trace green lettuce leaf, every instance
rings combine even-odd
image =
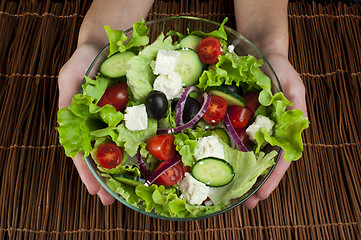
[[[153,71],[150,65],[151,61],[155,59],[157,54],[159,50],[173,50],[177,48],[177,45],[173,45],[171,37],[165,38],[164,34],[161,34],[156,41],[146,47],[141,51],[140,51],[138,56],[132,57],[128,62],[129,67],[126,72],[126,75],[128,80],[128,84],[131,90],[135,100],[140,103],[144,103],[145,99],[149,92],[153,90],[153,83],[156,77],[153,73]]]
[[[208,70],[204,71],[200,77],[198,87],[205,90],[209,87],[214,86],[219,86],[224,83],[228,85],[234,83],[238,86],[242,86],[242,87],[246,92],[254,90],[260,91],[259,98],[260,103],[266,106],[270,105],[272,96],[271,87],[271,81],[268,76],[263,73],[259,68],[263,65],[263,61],[257,59],[251,55],[241,57],[231,53],[227,53],[227,54],[219,56],[219,60],[214,67],[210,67]]]
[[[118,44],[118,42],[122,44],[122,43],[126,41],[127,39],[126,35],[125,35],[123,30],[118,30],[112,29],[108,26],[104,26],[105,31],[108,37],[109,43],[109,56],[119,51]]]
[[[109,174],[126,174],[137,177],[141,177],[141,174],[139,169],[138,166],[136,166],[132,164],[127,164],[127,157],[128,157],[125,153],[123,156],[122,163],[116,167],[111,169],[107,169],[103,168],[99,163],[98,165],[98,169],[102,172]]]
[[[226,41],[227,39],[227,35],[224,29],[225,22],[226,23],[228,20],[228,18],[225,18],[221,24],[218,30],[214,30],[214,31],[208,33],[200,31],[194,31],[188,34],[192,34],[203,37],[204,38],[209,37],[213,37],[219,39],[217,40],[222,40]]]
[[[140,48],[140,47],[145,46],[149,44],[149,37],[147,36],[149,31],[148,27],[144,24],[146,20],[142,19],[142,22],[135,22],[133,25],[133,32],[131,37],[127,43],[123,45],[124,44],[119,42],[117,43],[120,52],[123,52],[127,50],[132,48],[132,49],[136,48],[137,49],[136,53],[138,53]]]
[[[142,200],[142,198],[137,195],[135,189],[135,187],[122,183],[118,181],[113,178],[109,177],[106,182],[107,182],[107,186],[114,192],[118,193],[120,195],[130,204],[134,206],[138,206],[138,205]]]
[[[109,105],[105,105],[104,107],[100,107],[94,104],[95,99],[89,95],[77,94],[74,97],[70,106],[59,110],[58,113],[58,121],[59,127],[57,127],[59,134],[59,140],[62,146],[64,147],[66,155],[70,157],[75,157],[80,151],[86,158],[92,149],[92,143],[98,136],[91,133],[95,132],[105,128],[113,128],[120,123],[120,122],[124,117],[121,112],[117,112],[113,106]]]
[[[118,133],[118,138],[114,139],[117,144],[119,145],[123,145],[124,146],[124,150],[132,157],[133,156],[137,153],[139,146],[152,136],[156,135],[157,129],[157,123],[156,119],[148,118],[148,125],[147,129],[144,130],[134,131],[127,129],[124,122],[117,126],[116,129]]]
[[[223,148],[224,146],[225,160],[227,161],[232,165],[234,170],[235,176],[231,183],[223,187],[216,188],[212,188],[211,194],[209,196],[214,204],[226,204],[232,199],[236,198],[241,197],[250,190],[255,183],[258,177],[266,173],[268,168],[274,165],[274,158],[277,154],[276,150],[271,152],[266,155],[262,151],[257,157],[252,151],[248,152],[242,152],[231,148],[227,145],[222,142]]]
[[[259,111],[256,112],[256,114],[261,114],[268,117],[275,122],[273,129],[273,134],[270,136],[269,132],[265,128],[261,128],[260,130],[256,132],[255,137],[257,143],[256,145],[255,152],[257,153],[266,142],[270,143],[273,146],[278,145],[286,152],[284,157],[286,161],[298,160],[302,156],[303,146],[302,138],[301,134],[304,129],[308,128],[309,124],[307,117],[303,116],[303,112],[297,109],[286,111],[286,107],[293,105],[284,96],[282,92],[279,92],[274,95],[271,101],[271,105],[268,107],[261,107]]]
[[[85,76],[83,77],[87,80],[86,81],[82,86],[84,96],[85,95],[91,96],[92,97],[98,101],[95,102],[98,102],[105,92],[108,86],[109,86],[111,82],[112,81],[108,79],[100,76],[101,75],[97,75],[96,78],[96,80],[94,80],[87,76]]]
[[[149,29],[145,24],[145,20],[143,18],[142,22],[135,22],[133,25],[133,32],[131,37],[127,43],[127,39],[128,39],[123,30],[118,30],[112,29],[108,26],[104,26],[107,35],[109,40],[109,56],[117,52],[124,52],[128,50],[132,50],[133,52],[138,53],[141,47],[148,45],[149,41],[148,35]]]
[[[95,138],[89,134],[90,132],[98,128],[98,124],[92,119],[89,119],[85,113],[88,106],[82,106],[85,110],[78,108],[83,114],[78,114],[73,112],[69,107],[60,109],[57,117],[59,126],[57,128],[59,135],[59,140],[60,144],[64,147],[65,153],[68,157],[74,157],[80,152],[87,157],[92,149],[91,143]],[[79,98],[79,95],[75,95],[73,102],[77,103],[77,98]]]
[[[149,212],[153,210],[158,214],[162,216],[182,218],[189,217],[193,217],[213,213],[220,210],[223,206],[222,204],[215,206],[195,206],[187,204],[184,200],[179,198],[176,188],[172,187],[166,188],[163,186],[157,186],[154,184],[149,187],[143,186],[137,186],[135,191],[137,195],[143,199],[144,201],[143,207]]]
[[[202,130],[201,128],[197,127],[196,130],[187,129],[183,132],[175,134],[174,133],[175,140],[174,142],[176,146],[176,150],[179,152],[182,157],[182,161],[185,166],[192,166],[195,161],[194,156],[193,158],[194,150],[198,145],[198,139],[208,134],[209,135],[210,134],[206,131]]]

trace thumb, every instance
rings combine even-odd
[[[100,50],[96,45],[88,43],[84,43],[86,44],[79,45],[75,52],[74,52],[72,56],[61,69],[59,73],[58,81],[59,93],[59,100],[58,104],[60,109],[69,106],[71,102],[73,96],[78,93],[83,79],[86,72],[88,68],[91,64],[95,57],[96,57]]]

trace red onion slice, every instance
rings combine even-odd
[[[177,127],[178,126],[183,125],[183,113],[185,105],[188,95],[192,92],[199,92],[199,88],[195,86],[189,86],[187,87],[186,87],[179,100],[177,104],[175,109],[176,113],[176,118],[175,118]]]
[[[180,132],[192,126],[196,123],[202,118],[208,107],[210,102],[210,97],[209,93],[205,92],[200,96],[204,99],[203,102],[203,103],[199,111],[195,117],[187,123],[183,125],[174,128],[168,129],[159,129],[157,130],[157,134],[171,134],[175,133]]]
[[[139,167],[141,174],[145,179],[149,178],[150,174],[146,166],[144,161],[143,160],[139,150],[138,151],[136,154],[136,155],[138,162]]]
[[[160,168],[155,171],[148,179],[144,185],[146,186],[150,186],[154,183],[156,179],[166,171],[173,166],[177,164],[181,161],[180,155],[177,154],[176,156],[171,159],[165,162],[165,164]]]
[[[249,151],[246,146],[245,146],[232,125],[228,114],[226,114],[224,118],[224,121],[227,128],[231,136],[235,142],[240,151],[247,152]]]

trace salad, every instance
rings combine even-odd
[[[160,34],[154,42],[149,43],[149,30],[144,21],[134,23],[132,36],[128,39],[123,31],[104,27],[109,39],[109,55],[100,66],[99,73],[92,79],[85,75],[85,82],[82,86],[82,93],[75,95],[70,106],[59,110],[58,115],[58,125],[59,139],[65,150],[67,156],[74,157],[80,152],[85,157],[92,157],[110,189],[120,195],[130,204],[163,216],[183,218],[205,215],[219,211],[233,199],[242,197],[255,183],[258,177],[266,173],[275,162],[276,151],[265,151],[266,145],[279,146],[285,151],[285,160],[290,161],[300,159],[303,150],[301,132],[308,127],[309,122],[300,110],[286,110],[292,103],[285,98],[282,92],[272,94],[271,89],[271,81],[260,69],[264,61],[251,55],[239,56],[234,52],[234,46],[227,43],[227,36],[224,29],[225,19],[218,29],[208,33],[200,31],[189,32],[185,35],[174,31]]]

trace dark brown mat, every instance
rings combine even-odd
[[[89,195],[80,180],[71,160],[66,158],[57,138],[56,125],[57,99],[57,76],[60,69],[75,49],[77,32],[91,1],[78,0],[55,3],[51,1],[26,1],[10,2],[3,0],[0,4],[0,191],[0,239],[361,239],[361,100],[361,7],[358,2],[334,3],[293,2],[289,4],[290,59],[306,85],[309,114],[311,125],[304,135],[304,157],[292,165],[279,186],[269,198],[250,211],[241,206],[225,214],[206,220],[191,222],[172,222],[155,219],[139,214],[119,204],[104,208],[96,197]],[[230,17],[229,27],[235,27],[232,0],[193,1],[156,1],[149,15],[150,19],[176,14],[202,17],[220,21],[226,16]]]

